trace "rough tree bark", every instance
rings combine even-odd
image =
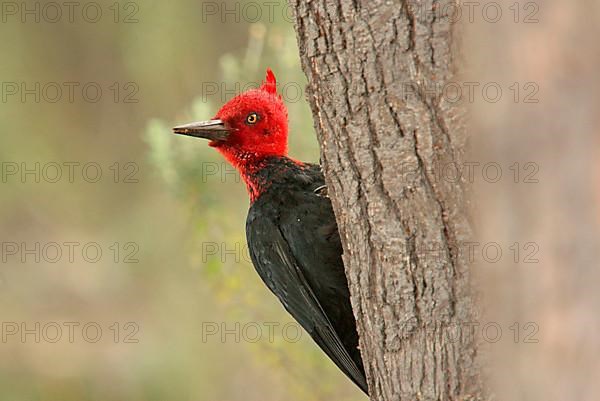
[[[365,362],[372,400],[469,400],[483,397],[475,340],[470,331],[456,330],[477,319],[470,288],[469,266],[460,246],[472,235],[466,209],[466,188],[463,182],[438,179],[439,166],[462,162],[466,136],[462,109],[444,100],[442,88],[456,76],[457,60],[455,26],[438,12],[432,12],[435,1],[331,0],[289,0],[296,13],[296,28],[303,68],[308,78],[307,91],[322,149],[322,160],[344,247],[344,260],[359,330],[361,351]]]

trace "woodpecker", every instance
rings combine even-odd
[[[192,123],[174,127],[175,133],[209,140],[209,145],[221,153],[229,163],[237,169],[246,185],[250,200],[250,206],[246,223],[246,234],[252,262],[261,279],[331,360],[359,387],[368,394],[364,368],[358,345],[358,336],[342,259],[342,247],[334,214],[320,166],[301,162],[288,157],[288,111],[276,88],[276,78],[271,70],[267,69],[266,78],[260,87],[241,93],[222,106],[212,120]]]

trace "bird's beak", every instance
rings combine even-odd
[[[221,120],[216,119],[207,121],[195,122],[174,127],[173,129],[173,133],[207,139],[213,141],[222,141],[226,140],[229,134],[229,129],[226,128],[224,122]]]

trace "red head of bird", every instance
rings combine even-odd
[[[245,176],[255,166],[264,158],[270,156],[287,156],[288,115],[287,109],[281,97],[276,90],[276,78],[271,70],[267,69],[265,80],[259,88],[249,90],[236,96],[222,106],[215,116],[213,120],[197,122],[176,127],[173,129],[175,133],[209,139],[209,146],[216,148],[235,167]]]

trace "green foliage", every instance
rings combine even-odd
[[[268,66],[275,71],[281,88],[288,88],[291,156],[314,162],[319,156],[310,111],[302,93],[293,93],[295,87],[304,92],[305,78],[301,71],[293,27],[276,12],[277,20],[267,24],[202,19],[201,2],[186,0],[179,2],[140,1],[137,24],[115,24],[108,10],[116,2],[101,0],[106,17],[99,22],[19,23],[18,16],[0,26],[2,58],[0,69],[4,82],[25,82],[30,89],[35,83],[96,82],[104,89],[104,97],[97,103],[81,101],[36,102],[15,97],[0,106],[0,156],[5,163],[97,163],[103,167],[103,179],[96,184],[77,179],[73,182],[21,182],[19,174],[2,183],[0,221],[5,242],[28,243],[99,242],[105,255],[99,263],[74,262],[20,262],[18,256],[0,265],[0,310],[4,322],[26,322],[31,328],[34,322],[98,322],[104,331],[102,340],[96,343],[81,341],[81,334],[72,344],[64,338],[58,343],[11,338],[0,346],[0,399],[29,401],[162,400],[350,400],[363,398],[304,334],[298,343],[287,343],[278,335],[273,342],[221,341],[218,336],[202,341],[203,322],[291,322],[289,317],[260,281],[247,257],[244,229],[248,201],[243,184],[218,153],[199,140],[174,136],[170,128],[176,124],[210,118],[227,98],[220,93],[204,98],[203,82],[225,83],[228,90],[251,82],[260,83]],[[139,326],[138,343],[113,342],[109,325],[134,321]],[[136,263],[114,262],[109,246],[133,241],[139,248]],[[137,84],[136,103],[115,102],[109,89],[116,82]],[[138,167],[135,183],[113,182],[111,165],[133,163]],[[207,252],[206,246],[212,244],[233,254]],[[207,166],[219,167],[213,175]]]

